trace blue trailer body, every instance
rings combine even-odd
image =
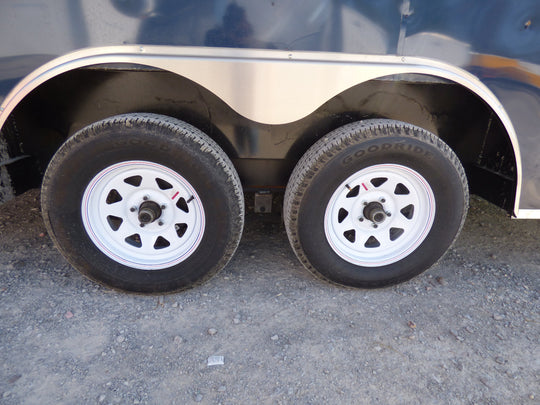
[[[23,78],[47,62],[79,49],[137,44],[188,47],[216,47],[327,52],[369,55],[397,55],[423,57],[446,62],[473,74],[495,94],[510,118],[517,135],[521,159],[523,182],[520,192],[520,210],[540,210],[540,184],[538,128],[540,123],[540,33],[537,22],[540,15],[540,5],[534,0],[513,1],[507,0],[492,1],[430,0],[340,1],[198,1],[85,1],[27,2],[11,0],[0,4],[1,33],[0,54],[0,100],[5,103],[9,93]]]

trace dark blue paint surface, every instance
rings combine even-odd
[[[420,56],[441,60],[474,73],[498,96],[509,115],[517,131],[523,159],[524,193],[521,208],[540,208],[540,134],[540,0],[257,0],[77,0],[53,1],[39,0],[28,2],[10,0],[0,2],[0,102],[14,84],[44,61],[76,49],[87,47],[129,44],[177,45],[343,52],[379,55],[391,54]]]

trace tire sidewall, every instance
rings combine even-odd
[[[392,284],[412,278],[433,264],[450,246],[462,223],[466,197],[464,193],[459,173],[451,162],[433,145],[413,137],[388,136],[365,140],[361,139],[356,143],[334,153],[323,169],[318,171],[306,189],[298,210],[298,232],[303,250],[311,265],[324,277],[340,284],[352,286],[374,286]],[[436,207],[434,221],[428,235],[415,250],[403,259],[385,266],[373,267],[358,266],[343,259],[334,252],[327,240],[324,230],[325,211],[332,195],[344,180],[353,174],[370,166],[388,163],[402,165],[418,172],[429,184],[434,194]]]

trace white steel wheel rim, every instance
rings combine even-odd
[[[397,262],[415,251],[427,236],[433,224],[436,207],[433,191],[423,176],[408,167],[396,164],[380,164],[365,168],[351,175],[336,189],[330,199],[325,212],[324,228],[327,241],[335,253],[348,262],[365,267],[379,267]]]
[[[98,249],[110,258],[119,263],[136,269],[155,270],[171,267],[185,260],[194,252],[201,242],[205,227],[205,215],[202,203],[197,193],[190,183],[174,170],[162,165],[145,161],[126,161],[109,166],[96,175],[87,186],[82,199],[81,208],[82,221],[87,234]]]

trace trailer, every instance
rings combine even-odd
[[[381,287],[409,280],[432,266],[449,248],[463,227],[470,191],[502,207],[515,218],[540,219],[540,4],[535,0],[357,0],[235,0],[174,1],[170,0],[10,0],[0,3],[0,202],[34,187],[41,187],[42,215],[50,236],[67,261],[84,275],[111,288],[140,293],[160,293],[184,290],[206,281],[226,265],[237,248],[244,227],[244,192],[284,193],[283,218],[291,246],[302,264],[318,278],[341,285],[365,288]]]

